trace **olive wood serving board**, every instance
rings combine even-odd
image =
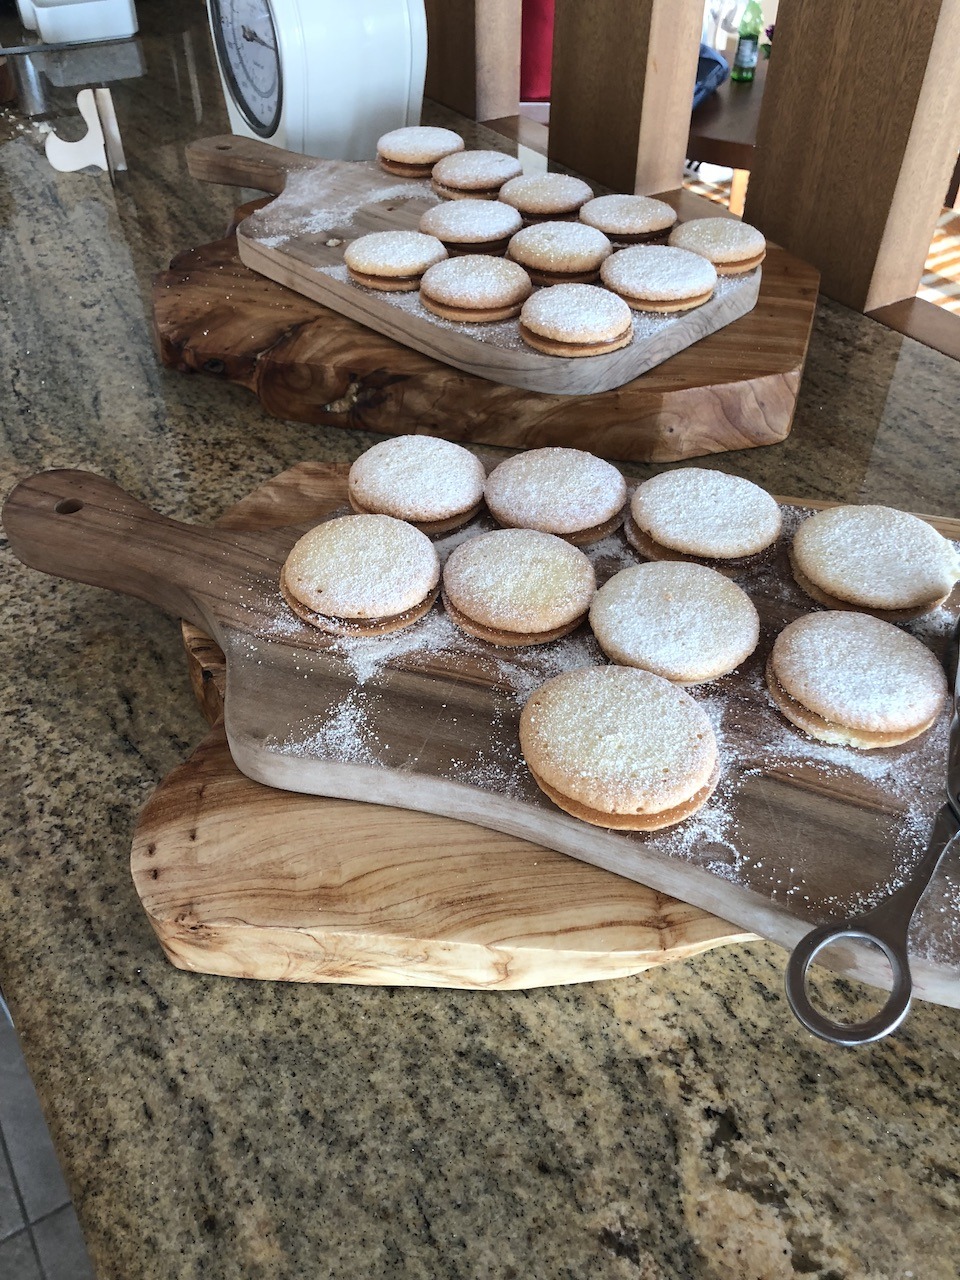
[[[785,592],[783,568],[746,583],[760,611],[764,637],[754,658],[700,696],[727,698],[722,743],[728,824],[714,802],[682,826],[650,835],[616,832],[584,824],[556,809],[537,789],[516,756],[517,690],[542,679],[543,653],[498,650],[463,641],[438,610],[419,626],[447,630],[444,642],[379,659],[374,676],[359,681],[356,642],[346,646],[296,622],[283,605],[277,586],[281,564],[303,526],[249,531],[186,526],[154,513],[107,480],[83,472],[55,471],[33,476],[16,487],[4,507],[3,523],[15,554],[33,568],[139,596],[203,628],[226,656],[225,729],[233,760],[247,777],[281,789],[378,803],[451,816],[559,850],[727,919],[737,927],[792,947],[814,919],[850,914],[864,898],[887,891],[896,874],[893,845],[906,817],[927,828],[941,802],[946,713],[924,746],[895,748],[886,761],[904,778],[921,759],[926,773],[916,779],[913,810],[881,780],[846,766],[834,748],[818,759],[769,751],[769,726],[779,726],[758,678],[776,630],[807,607]],[[960,944],[943,896],[954,892],[949,866],[921,907],[922,947],[913,955],[916,993],[947,1004],[960,1004]],[[837,962],[844,971],[882,986],[885,975],[872,954],[848,945]],[[373,729],[350,742],[339,731],[358,711],[371,718]],[[952,607],[929,642],[937,649],[957,611]],[[935,521],[951,537],[960,533],[957,522]]]
[[[366,288],[351,280],[343,263],[344,251],[352,240],[374,231],[417,230],[424,211],[442,202],[430,189],[429,182],[388,174],[374,161],[327,160],[301,156],[284,174],[282,189],[273,201],[244,218],[236,230],[239,258],[249,268],[380,333],[461,370],[508,386],[557,395],[592,394],[616,389],[752,310],[759,295],[762,267],[738,277],[720,277],[713,298],[690,311],[659,316],[633,311],[634,340],[617,351],[585,358],[553,357],[532,349],[519,338],[516,319],[493,324],[450,324],[421,307],[416,292],[398,293]],[[249,140],[244,145],[245,155],[268,144]],[[239,145],[219,140],[216,148]]]
[[[773,244],[762,267],[759,299],[754,310],[614,391],[586,396],[514,389],[444,364],[242,266],[234,226],[224,239],[180,254],[153,284],[153,310],[158,349],[165,364],[183,371],[200,371],[242,383],[256,393],[267,411],[281,417],[396,433],[415,429],[458,439],[506,446],[583,445],[588,413],[591,450],[612,458],[661,461],[775,443],[789,434],[816,301],[819,273]],[[228,137],[192,143],[186,153],[191,174],[199,178],[281,192],[289,174],[303,168],[306,158],[242,139]],[[666,193],[684,219],[721,213],[717,205],[685,192]],[[241,223],[255,206],[237,210]]]
[[[159,785],[142,812],[132,843],[131,870],[137,893],[168,958],[180,968],[235,976],[288,980],[507,989],[626,976],[752,936],[697,908],[549,849],[452,819],[375,805],[281,792],[250,781],[233,764],[221,723],[227,663],[216,642],[193,624],[182,624],[192,686],[212,730],[190,758]],[[343,469],[303,462],[268,481],[218,519],[219,528],[250,529],[320,520],[342,502]]]

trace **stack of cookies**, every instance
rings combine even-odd
[[[538,353],[571,359],[615,352],[634,340],[634,313],[670,314],[690,311],[712,299],[719,275],[753,271],[765,254],[763,234],[735,220],[720,216],[676,225],[676,213],[668,203],[641,195],[595,196],[588,183],[570,175],[555,173],[524,175],[519,161],[498,151],[465,149],[462,137],[444,128],[410,127],[391,131],[378,141],[378,161],[387,173],[418,179],[427,178],[440,203],[424,212],[417,231],[385,231],[357,237],[343,253],[350,279],[365,288],[393,292],[417,292],[425,313],[456,324],[483,325],[518,319],[517,334]],[[481,258],[458,267],[444,259]]]
[[[686,687],[715,681],[737,670],[761,643],[761,622],[756,606],[736,579],[769,565],[784,529],[780,506],[766,491],[741,478],[699,467],[680,467],[639,484],[630,497],[619,469],[581,449],[545,447],[508,457],[487,475],[478,459],[462,446],[428,436],[401,436],[374,446],[354,462],[347,484],[353,515],[330,520],[301,537],[282,569],[281,592],[299,619],[339,637],[383,635],[413,625],[431,609],[440,591],[447,618],[466,635],[499,648],[519,649],[552,643],[587,623],[609,664],[565,671],[533,692],[520,719],[520,747],[533,779],[552,802],[584,821],[611,828],[652,830],[680,822],[705,804],[720,777],[719,749],[710,720]],[[802,520],[787,551],[797,584],[820,609],[795,616],[772,640],[764,663],[771,706],[802,733],[828,744],[868,750],[896,747],[925,733],[940,717],[947,691],[943,669],[928,647],[896,625],[938,609],[960,579],[960,554],[925,521],[886,507],[835,507]],[[640,562],[598,583],[591,550],[621,526]],[[430,538],[470,523],[484,506],[499,529],[468,528],[442,565]]]

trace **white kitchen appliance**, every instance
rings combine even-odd
[[[138,31],[138,25],[133,0],[16,0],[20,19],[25,28],[38,33],[42,41],[49,43],[99,41],[130,37]]]
[[[374,158],[378,136],[392,128],[419,123],[426,64],[426,21],[423,0],[241,0],[208,0],[210,25],[233,133],[259,138],[286,149],[320,157],[356,160]]]

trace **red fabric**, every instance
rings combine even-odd
[[[550,97],[555,0],[522,0],[521,67],[521,82],[520,93],[522,101],[547,101]]]

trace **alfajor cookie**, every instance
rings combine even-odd
[[[348,478],[348,497],[353,510],[362,514],[383,514],[407,521],[426,534],[443,533],[460,526],[476,515],[482,505],[485,471],[479,460],[465,448],[444,439],[421,435],[402,435],[382,442],[369,449],[352,464]]]
[[[602,287],[584,284],[562,284],[539,290],[529,298],[520,313],[519,335],[526,344],[545,354],[569,358],[587,357],[609,353],[626,346],[633,340],[633,322],[630,308],[622,299]]]
[[[404,177],[417,178],[429,177],[434,166],[441,158],[464,149],[464,140],[459,134],[445,128],[426,126],[409,126],[392,130],[379,137],[377,144],[377,158],[381,167],[388,172]]]
[[[575,219],[581,206],[592,198],[593,190],[585,181],[570,175],[555,173],[545,173],[521,176],[510,180],[500,189],[498,199],[516,209],[527,224],[557,219]]]
[[[626,484],[618,469],[600,458],[581,450],[552,447],[517,454],[503,461],[487,476],[485,496],[489,510],[499,524],[509,527],[533,529],[557,535],[575,544],[586,544],[600,539],[617,527],[626,497]]]
[[[712,264],[704,258],[691,252],[663,245],[636,245],[614,253],[602,263],[600,277],[603,284],[624,299],[632,309],[662,313],[687,311],[709,301],[717,282],[717,274]]]
[[[522,227],[522,219],[517,210],[498,201],[467,199],[442,202],[425,211],[419,223],[419,230],[440,240],[451,256],[474,253],[502,256],[505,252],[510,238]]]
[[[641,195],[612,194],[594,198],[583,205],[579,212],[580,220],[604,233],[612,241],[619,244],[638,244],[664,238],[676,222],[677,215],[673,208],[665,202]]]
[[[810,597],[829,608],[860,610],[890,622],[902,621],[928,613],[946,600],[960,576],[960,557],[954,547],[924,520],[893,508],[871,505],[834,507],[811,516],[799,526],[789,552],[795,580]]]
[[[438,593],[440,570],[437,552],[427,536],[409,524],[385,515],[353,515],[330,520],[308,531],[295,543],[282,568],[280,584],[285,601],[299,618],[321,630],[345,637],[387,634],[410,625],[428,612]]]
[[[421,279],[419,300],[426,309],[446,320],[458,323],[478,323],[500,321],[518,316],[524,302],[532,292],[532,285],[525,271],[516,264],[501,257],[472,254],[447,259],[428,269]]]
[[[522,173],[522,164],[515,158],[494,150],[472,150],[449,155],[437,162],[432,171],[431,185],[436,194],[445,199],[469,198],[495,200],[504,183]]]
[[[590,609],[590,625],[604,653],[615,663],[647,670],[679,684],[695,684],[715,679],[736,669],[755,649],[759,639],[759,614],[747,594],[729,579],[704,565],[670,562],[655,562],[628,568],[614,575],[598,590]]]
[[[569,634],[585,619],[596,587],[594,568],[585,554],[559,537],[527,529],[502,529],[463,542],[451,552],[443,571],[443,604],[449,616],[464,632],[498,645],[516,647],[545,643]]]
[[[710,261],[721,276],[745,273],[760,265],[766,255],[766,239],[759,230],[736,219],[719,216],[693,220],[680,224],[669,235],[669,244],[701,255]]]
[[[785,717],[809,735],[827,743],[869,749],[894,746],[915,738],[933,725],[943,707],[947,691],[946,678],[939,662],[923,643],[891,624],[861,613],[829,611],[805,615],[790,623],[777,637],[767,665],[767,682],[771,697]]]
[[[724,572],[733,572],[747,566],[776,541],[782,528],[782,515],[776,500],[760,487],[744,479],[706,468],[684,467],[658,475],[638,486],[632,496],[624,531],[629,542],[644,557],[651,560],[678,560],[704,564]]]
[[[374,290],[410,292],[418,289],[422,274],[432,265],[448,257],[446,250],[438,239],[414,231],[392,230],[366,234],[349,243],[344,252],[343,258],[350,276],[356,282]]]
[[[717,742],[707,715],[688,693],[658,675],[636,669],[608,665],[577,670],[552,678],[528,699],[520,718],[520,747],[536,785],[559,807],[583,821],[607,828],[651,830],[676,824],[700,809],[715,788],[719,775]]]
[[[546,221],[523,228],[513,236],[508,245],[507,257],[525,267],[535,284],[548,285],[563,283],[594,283],[599,277],[601,264],[612,251],[612,245],[604,234],[579,222],[561,221]]]

